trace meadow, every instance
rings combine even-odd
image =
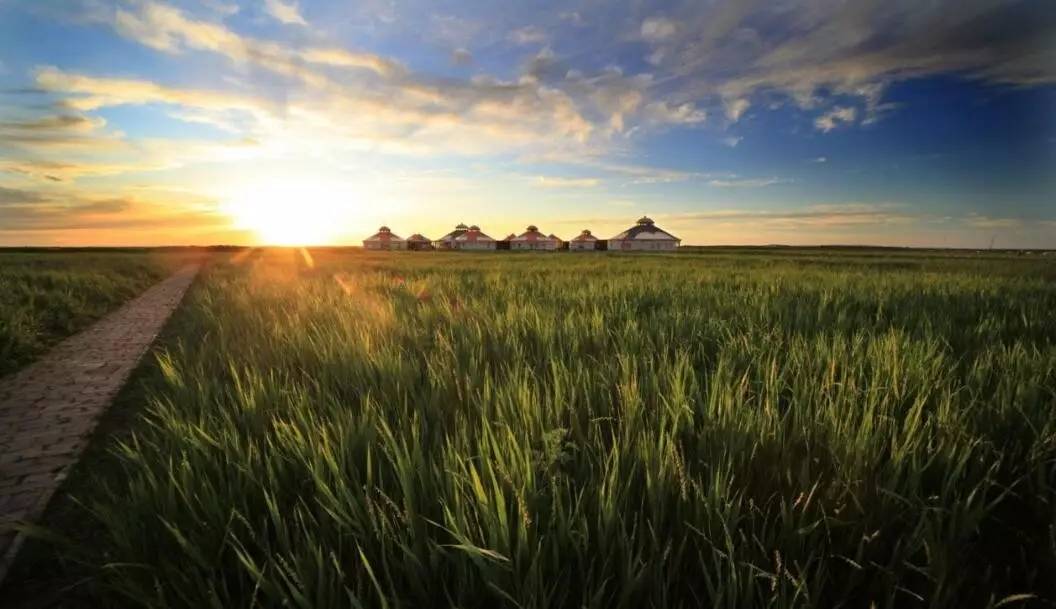
[[[78,331],[138,294],[165,276],[171,268],[162,255],[127,251],[86,251],[76,252],[0,251],[0,375],[7,374],[30,362],[60,340]]]
[[[108,446],[109,457],[68,489],[80,511],[51,533],[74,538],[61,552],[81,564],[79,585],[100,605],[155,607],[578,607],[954,607],[1053,606],[1056,551],[1056,260],[995,255],[712,251],[666,255],[369,253],[342,251],[261,250],[212,261],[177,312],[143,381],[135,423]],[[86,526],[94,531],[89,544],[77,536]]]

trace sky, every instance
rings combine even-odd
[[[0,245],[356,244],[385,224],[404,237],[417,232],[436,239],[462,221],[499,238],[533,224],[568,239],[586,228],[606,239],[647,215],[688,244],[836,244],[987,248],[1056,248],[1056,2],[1002,0],[743,0],[739,1],[269,0],[0,0]]]

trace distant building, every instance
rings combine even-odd
[[[452,232],[445,235],[433,243],[436,249],[454,249],[454,243],[456,239],[466,233],[470,228],[463,223],[459,223]]]
[[[452,245],[454,249],[463,250],[496,250],[496,241],[491,237],[482,232],[478,226],[473,225],[455,239]]]
[[[681,240],[656,226],[653,220],[647,217],[643,217],[638,220],[636,225],[608,240],[608,251],[674,251],[679,245]]]
[[[530,225],[523,234],[510,239],[511,250],[537,250],[552,251],[557,249],[560,244],[560,240],[552,236],[546,236],[541,233],[536,226]]]
[[[583,230],[581,234],[572,239],[569,243],[569,251],[596,251],[598,244],[598,239],[592,235],[591,230]]]
[[[430,250],[434,249],[432,241],[420,234],[416,233],[407,238],[407,249],[411,250],[422,251]]]
[[[370,250],[403,250],[407,249],[407,241],[392,233],[388,226],[382,226],[376,234],[368,238],[363,241],[364,248]]]

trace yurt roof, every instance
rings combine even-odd
[[[673,241],[680,241],[680,239],[656,226],[653,220],[647,217],[643,217],[632,227],[612,238],[612,240],[650,240]]]
[[[480,231],[479,227],[474,226],[455,239],[458,241],[464,242],[477,241],[494,241],[494,239],[481,231]]]
[[[415,233],[408,238],[408,241],[425,242],[430,242],[431,240],[419,233]]]
[[[549,238],[539,231],[535,225],[529,225],[524,233],[510,240],[525,241],[543,241],[554,238],[551,236]]]
[[[381,227],[378,232],[364,240],[367,241],[403,241],[405,240],[393,233],[386,227]]]
[[[597,241],[597,237],[593,236],[590,230],[583,230],[580,235],[573,238],[572,241]]]
[[[442,241],[447,241],[454,240],[468,231],[468,228],[459,228],[445,235],[438,240]]]

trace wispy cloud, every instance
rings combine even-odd
[[[994,217],[972,213],[966,218],[965,223],[972,228],[985,229],[1014,229],[1023,227],[1027,222],[1022,218]]]
[[[278,21],[285,24],[306,26],[307,22],[301,14],[298,4],[295,0],[264,0],[265,11],[271,16]]]
[[[681,214],[670,214],[657,217],[667,220],[677,222],[742,223],[748,222],[758,225],[777,226],[789,228],[811,226],[839,227],[858,226],[873,226],[883,224],[902,224],[922,219],[921,215],[911,211],[904,205],[892,203],[873,204],[872,203],[819,204],[799,208],[777,210],[773,209],[752,210],[736,209],[723,209]]]
[[[846,125],[853,124],[857,114],[856,108],[852,107],[838,106],[825,113],[817,118],[814,123],[816,129],[826,133],[836,128],[841,125]]]
[[[172,206],[170,201],[162,199],[146,199],[128,195],[114,196],[87,195],[69,190],[57,190],[35,191],[0,188],[0,234],[107,229],[113,231],[164,226],[171,230],[229,227],[230,221],[216,211],[215,206],[202,200],[176,207]]]
[[[174,7],[152,0],[142,0],[129,9],[116,9],[113,25],[117,32],[123,36],[157,50],[172,53],[193,50],[217,53],[236,63],[257,65],[272,72],[300,79],[310,84],[320,85],[328,82],[323,76],[306,68],[305,63],[344,67],[367,68],[384,74],[393,70],[398,64],[375,55],[330,48],[291,49],[278,43],[240,35],[221,24],[194,19]]]
[[[723,102],[726,118],[732,122],[736,122],[741,118],[751,105],[749,100],[744,97],[737,97],[733,98],[726,98]]]
[[[643,20],[640,30],[641,37],[646,41],[655,42],[659,42],[669,40],[675,36],[678,28],[675,22],[669,19],[662,17],[651,17]]]
[[[467,66],[474,63],[474,58],[472,54],[468,49],[462,48],[457,48],[451,52],[451,60],[454,65]]]
[[[720,179],[714,179],[707,181],[710,186],[721,188],[759,188],[788,182],[788,180],[783,180],[776,177],[768,177],[764,178],[742,178]]]
[[[546,42],[548,38],[545,32],[541,29],[535,26],[525,26],[514,30],[509,33],[508,39],[516,44],[521,45],[541,44]]]
[[[598,186],[601,182],[598,178],[576,178],[549,176],[537,176],[537,183],[544,188],[592,188]]]
[[[1056,48],[1051,43],[1051,32],[1056,22],[1056,12],[1040,3],[1007,3],[990,0],[971,2],[952,15],[945,3],[922,4],[908,0],[874,3],[846,3],[832,0],[809,3],[728,2],[687,4],[673,17],[680,27],[650,27],[654,47],[648,51],[648,61],[679,76],[680,94],[705,97],[717,92],[725,100],[728,119],[736,121],[743,115],[744,101],[761,92],[781,92],[806,109],[814,107],[832,95],[857,97],[864,104],[863,123],[874,121],[880,114],[893,108],[882,100],[888,85],[899,80],[943,73],[958,74],[991,82],[1030,86],[1056,82]],[[795,35],[789,35],[793,22]]]

